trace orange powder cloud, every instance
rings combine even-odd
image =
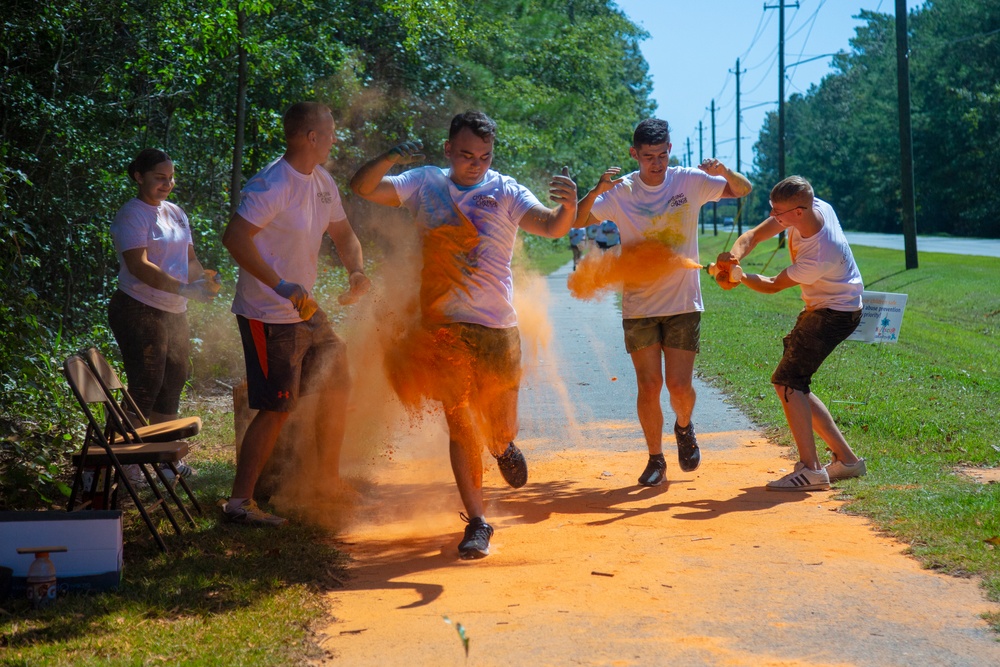
[[[618,246],[604,252],[590,251],[578,265],[576,271],[570,274],[567,284],[572,297],[583,300],[590,300],[599,298],[608,292],[622,289],[626,285],[645,285],[678,270],[694,270],[702,268],[700,264],[658,241],[645,240],[625,247]]]

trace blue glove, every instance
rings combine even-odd
[[[392,148],[388,153],[391,160],[396,164],[404,165],[422,161],[425,156],[420,152],[422,149],[422,143],[418,140],[406,141]]]
[[[292,302],[293,306],[300,312],[308,299],[308,293],[302,285],[295,283],[288,282],[284,280],[280,280],[279,284],[273,288],[276,293]]]

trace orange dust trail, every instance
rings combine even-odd
[[[679,254],[670,247],[654,240],[646,240],[626,247],[619,246],[603,252],[590,251],[578,265],[577,270],[570,274],[567,284],[572,297],[583,300],[599,299],[604,293],[621,289],[625,284],[644,285],[679,270],[696,270],[703,267],[690,258]]]

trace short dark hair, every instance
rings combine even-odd
[[[666,143],[670,144],[670,130],[667,122],[663,120],[652,118],[648,118],[643,120],[637,125],[633,134],[633,146],[637,148],[644,145],[652,146]]]
[[[312,129],[324,115],[333,113],[327,105],[317,102],[298,102],[289,107],[283,118],[283,128],[286,139],[294,136],[299,133],[305,133]]]
[[[471,111],[471,110],[455,116],[452,120],[449,131],[449,140],[453,139],[463,128],[468,128],[479,138],[485,140],[491,140],[495,139],[497,131],[497,124],[491,118],[481,111]]]
[[[168,154],[161,150],[153,148],[145,148],[130,163],[127,168],[127,174],[131,180],[136,180],[134,174],[138,173],[143,174],[153,170],[157,165],[163,162],[173,162]]]

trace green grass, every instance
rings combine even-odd
[[[322,598],[324,592],[342,585],[347,556],[331,546],[328,532],[294,522],[279,529],[238,527],[219,523],[215,502],[228,495],[235,472],[234,435],[231,395],[214,381],[215,376],[231,383],[235,375],[242,375],[242,351],[227,300],[192,312],[192,334],[203,341],[193,354],[194,366],[204,368],[219,349],[234,346],[239,368],[227,356],[188,387],[182,413],[201,415],[204,429],[194,440],[187,460],[199,472],[191,484],[206,514],[196,518],[197,528],[184,527],[184,535],[177,536],[164,518],[158,527],[171,552],[166,556],[159,551],[137,513],[125,503],[123,583],[117,592],[66,595],[50,608],[36,611],[23,599],[0,601],[0,665],[123,665],[156,664],[223,665],[289,665],[323,657],[312,635],[313,625],[329,617]],[[341,319],[343,310],[331,303],[344,284],[343,271],[331,271],[317,290],[333,321]],[[162,511],[155,510],[154,520],[163,516]]]
[[[990,598],[1000,600],[1000,555],[987,540],[1000,536],[1000,485],[980,485],[954,473],[955,465],[1000,466],[1000,428],[993,417],[995,396],[1000,395],[1000,372],[995,365],[1000,299],[995,283],[1000,260],[923,254],[920,269],[904,272],[901,252],[858,247],[854,249],[868,289],[909,294],[898,344],[876,346],[849,342],[838,348],[817,375],[813,389],[827,403],[852,446],[869,461],[869,476],[840,484],[849,511],[867,515],[879,527],[904,542],[923,565],[956,575],[980,575]],[[34,611],[22,600],[6,601],[0,613],[0,665],[132,665],[136,664],[257,665],[300,664],[321,654],[310,635],[312,626],[326,617],[321,595],[344,579],[345,556],[330,546],[326,533],[300,524],[282,527],[278,543],[273,530],[239,528],[217,524],[213,501],[226,495],[234,472],[231,404],[225,394],[207,397],[213,380],[206,376],[188,396],[205,425],[189,459],[199,471],[194,487],[207,510],[196,529],[175,537],[166,524],[160,528],[172,551],[169,557],[159,553],[134,511],[126,513],[124,582],[120,592],[63,598],[50,610]],[[706,307],[698,372],[729,394],[776,442],[791,444],[780,407],[768,381],[781,352],[781,340],[801,307],[797,289],[767,297],[742,288],[725,293],[704,280]],[[565,243],[535,244],[528,248],[530,267],[546,274],[570,259]],[[208,310],[193,318],[192,326],[207,331],[231,327],[228,314]],[[703,262],[715,257],[729,236],[702,236]],[[748,271],[760,271],[774,246],[773,241],[743,262]],[[766,271],[771,276],[788,264],[787,251],[780,250]],[[205,345],[239,345],[228,333],[225,340],[205,340]],[[229,360],[214,371],[231,380]],[[336,293],[340,278],[333,274],[327,292]],[[1000,616],[987,619],[1000,631]]]
[[[346,556],[329,546],[322,531],[293,523],[280,529],[280,540],[273,529],[236,527],[218,523],[213,499],[225,495],[233,475],[232,464],[209,463],[189,456],[199,471],[193,487],[206,510],[206,517],[196,517],[198,526],[177,537],[164,520],[159,526],[171,553],[161,554],[135,512],[125,513],[126,556],[121,590],[93,595],[69,594],[47,610],[32,610],[25,599],[7,601],[0,619],[1,665],[134,665],[138,664],[263,665],[299,664],[322,653],[312,640],[311,624],[326,617],[320,594],[341,585]]]
[[[522,234],[523,244],[523,251],[515,254],[513,264],[515,268],[523,262],[529,270],[542,275],[548,275],[568,262],[572,260],[572,255],[566,238],[556,239],[549,239]]]
[[[849,502],[847,510],[864,515],[905,544],[922,565],[956,575],[979,575],[991,600],[1000,600],[1000,554],[988,540],[1000,537],[1000,484],[982,485],[954,472],[957,466],[997,467],[1000,463],[1000,426],[996,419],[996,397],[1000,395],[1000,369],[996,365],[1000,319],[1000,290],[996,288],[1000,259],[921,253],[919,269],[905,271],[903,252],[855,246],[854,251],[868,290],[908,294],[898,343],[874,345],[846,341],[830,357],[814,379],[813,390],[827,404],[852,447],[868,460],[869,475],[840,485]],[[706,309],[697,371],[724,391],[778,442],[792,445],[779,403],[770,385],[770,375],[782,352],[781,338],[790,329],[802,304],[797,287],[769,297],[743,288],[725,292],[706,280],[703,284]],[[761,270],[777,243],[769,240],[742,263],[747,271],[774,275],[790,263],[786,249],[779,250],[765,272]],[[707,262],[736,238],[701,236],[702,262]],[[1000,632],[1000,615],[988,619]]]

